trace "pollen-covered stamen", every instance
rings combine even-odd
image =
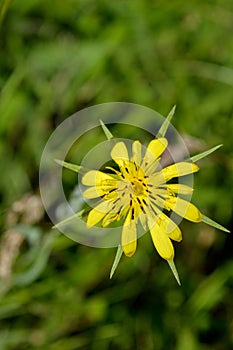
[[[164,208],[165,206],[166,200],[162,197],[159,195],[155,195],[149,194],[149,198],[148,196],[150,202],[150,206],[153,207],[153,208],[159,206],[157,207]]]
[[[142,200],[138,197],[136,198],[141,210],[142,210],[142,211],[145,215],[146,213],[144,206],[147,206],[148,205],[146,201],[144,200],[146,199],[142,199]]]

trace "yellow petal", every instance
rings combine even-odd
[[[106,214],[106,213],[99,211],[94,208],[94,209],[91,210],[88,215],[87,220],[87,226],[90,227],[91,227],[97,224]]]
[[[108,200],[110,201],[115,199],[118,197],[118,193],[114,190],[109,188],[106,188],[106,186],[100,187],[102,186],[97,186],[99,187],[92,187],[88,189],[83,192],[83,197],[90,199],[101,197],[105,196],[104,197],[104,200]]]
[[[147,148],[146,154],[147,156],[147,151],[148,151],[153,154],[154,158],[157,159],[163,153],[166,148],[168,144],[168,142],[166,138],[161,138],[153,140],[149,143],[149,144]]]
[[[175,241],[179,242],[182,241],[182,233],[179,227],[177,226],[174,230],[168,233],[169,238],[170,238]]]
[[[168,188],[166,189],[170,189],[173,193],[183,194],[184,195],[188,195],[193,193],[193,188],[190,187],[186,185],[182,184],[169,184],[165,186]]]
[[[141,161],[141,152],[142,146],[140,142],[138,141],[134,141],[132,145],[132,161],[135,162],[136,165],[140,165]]]
[[[91,170],[83,175],[82,180],[83,185],[88,186],[96,186],[103,185],[114,186],[117,182],[118,180],[114,178],[110,175],[97,170]]]
[[[102,222],[102,226],[105,227],[106,227],[111,223],[114,221],[116,221],[118,217],[118,214],[116,213],[109,213],[108,215],[107,213]]]
[[[155,223],[159,226],[160,226],[163,231],[168,235],[168,237],[176,241],[180,242],[182,239],[182,235],[181,231],[177,225],[166,215],[160,210],[157,208],[156,208],[158,215],[154,217],[154,218],[153,222],[150,222],[150,226],[148,227],[153,227]]]
[[[163,171],[158,171],[160,172],[157,172],[149,176],[148,181],[149,184],[154,186],[155,187],[162,185],[166,182],[166,181]]]
[[[196,172],[200,169],[199,168],[196,164],[188,162],[179,162],[181,163],[176,163],[169,166],[163,169],[162,171],[164,175],[166,182],[174,177],[177,177],[182,176]]]
[[[143,213],[141,213],[139,217],[140,222],[144,230],[147,231],[147,220],[148,222],[146,215]]]
[[[154,197],[153,199],[151,194],[150,194],[148,198],[150,199],[150,204],[156,212],[158,211],[157,208],[158,207],[163,209],[164,207],[166,210],[166,204],[167,200],[162,198],[161,197],[156,195],[154,196],[153,197]],[[154,193],[153,191],[152,193]]]
[[[168,216],[161,212],[158,219],[157,224],[167,233],[170,238],[176,241],[180,242],[182,239],[182,234],[180,229],[179,228]]]
[[[131,219],[131,210],[130,210],[126,218],[125,222],[123,226],[122,233],[121,242],[122,248],[126,256],[131,257],[135,253],[137,245],[137,238],[136,225],[135,221]]]
[[[164,151],[167,146],[168,142],[165,138],[159,138],[161,139],[156,139],[151,141],[148,146],[144,157],[142,163],[142,168],[145,172],[148,175],[152,174],[158,166],[159,161],[158,158]]]
[[[111,156],[114,161],[121,167],[124,163],[125,161],[129,161],[128,152],[126,146],[124,142],[118,142],[113,148],[111,152]]]
[[[174,249],[169,237],[168,236],[166,232],[156,223],[150,230],[151,236],[155,247],[161,257],[167,260],[173,260],[174,258]]]
[[[83,192],[83,197],[90,199],[91,199],[95,198],[100,197],[100,196],[105,194],[105,193],[104,191],[101,195],[98,190],[98,192],[97,193],[96,187],[92,187],[88,189]]]
[[[114,202],[110,202],[104,201],[99,204],[93,209],[89,212],[87,219],[87,226],[90,227],[91,227],[97,224],[111,209],[113,204],[112,203]]]
[[[179,215],[190,221],[195,222],[201,222],[202,220],[202,215],[198,208],[191,203],[188,202],[178,197],[171,197],[173,198],[169,198],[166,202],[170,209],[171,209]]]

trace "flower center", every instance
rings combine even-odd
[[[133,194],[136,196],[142,195],[143,194],[145,190],[142,183],[137,180],[133,180],[131,183],[133,191]]]

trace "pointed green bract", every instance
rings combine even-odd
[[[100,120],[100,123],[103,130],[108,140],[112,139],[113,137],[112,133],[110,131],[103,122],[104,121]]]
[[[174,106],[173,107],[164,121],[157,134],[157,138],[162,137],[164,137],[170,124],[172,118],[175,112],[176,106],[176,105]]]
[[[204,215],[202,215],[202,222],[203,222],[218,229],[228,233],[230,232],[229,230],[225,228],[221,225],[217,223],[211,219]]]
[[[120,261],[121,257],[123,253],[123,251],[121,245],[119,245],[117,249],[117,252],[112,266],[110,274],[110,279],[112,278],[114,273],[117,268]]]
[[[79,173],[82,168],[81,166],[74,164],[63,161],[56,159],[55,158],[55,162],[63,167],[64,167],[73,171]]]
[[[222,147],[222,144],[218,145],[204,152],[194,156],[189,159],[193,162],[195,162],[209,155],[221,147]]]
[[[79,212],[67,218],[53,226],[52,229],[56,229],[56,228],[58,229],[59,227],[64,225],[68,223],[76,218],[81,218],[83,213],[84,213],[85,210],[84,209]]]
[[[181,286],[181,284],[177,269],[176,268],[175,264],[173,260],[167,260],[167,261],[172,272],[178,284]]]

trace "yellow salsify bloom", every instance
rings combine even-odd
[[[139,221],[145,231],[149,230],[155,247],[161,257],[167,261],[178,283],[180,284],[179,276],[174,263],[174,248],[171,240],[179,242],[183,239],[179,226],[165,213],[173,212],[186,219],[195,223],[202,222],[226,232],[230,231],[201,213],[197,207],[182,198],[187,195],[189,200],[193,188],[178,182],[180,177],[197,172],[199,169],[195,162],[207,156],[223,145],[216,146],[204,152],[192,157],[187,161],[182,161],[160,169],[160,159],[168,144],[165,135],[175,110],[174,105],[158,132],[157,137],[150,142],[144,153],[142,149],[142,144],[138,141],[132,142],[132,151],[130,157],[125,143],[121,141],[116,143],[111,150],[111,156],[118,168],[118,170],[106,166],[106,172],[95,170],[86,170],[81,166],[59,160],[54,160],[60,165],[73,171],[84,174],[82,178],[83,185],[90,187],[83,192],[83,196],[88,199],[100,199],[87,216],[87,227],[92,227],[102,221],[102,226],[106,227],[113,222],[124,221],[122,231],[121,239],[111,271],[110,276],[111,279],[117,267],[123,252],[130,257],[135,253],[137,246],[137,225]],[[74,215],[53,226],[57,228],[76,218],[80,218],[86,213],[84,209]],[[114,137],[104,123],[100,120],[101,126],[108,140]]]
[[[142,226],[145,230],[149,230],[155,247],[161,257],[169,261],[173,261],[174,257],[174,248],[171,240],[178,241],[182,241],[182,234],[179,228],[163,211],[164,209],[168,211],[173,211],[180,216],[193,222],[202,222],[202,214],[193,204],[179,197],[179,194],[184,195],[188,195],[192,194],[193,189],[187,185],[176,183],[169,183],[169,180],[190,174],[199,171],[198,166],[192,162],[184,161],[173,164],[162,169],[159,168],[159,163],[160,157],[168,145],[167,138],[161,137],[150,142],[142,158],[142,144],[138,141],[134,141],[132,145],[132,155],[130,158],[124,141],[116,143],[111,152],[111,156],[120,169],[118,170],[106,167],[115,174],[107,173],[96,170],[91,170],[84,174],[82,181],[83,185],[91,187],[84,191],[83,196],[89,199],[101,197],[101,202],[89,212],[87,219],[87,226],[91,227],[102,221],[102,226],[105,227],[115,221],[125,218],[122,230],[121,245],[125,255],[130,257],[135,253],[137,245],[137,222],[141,222]]]

